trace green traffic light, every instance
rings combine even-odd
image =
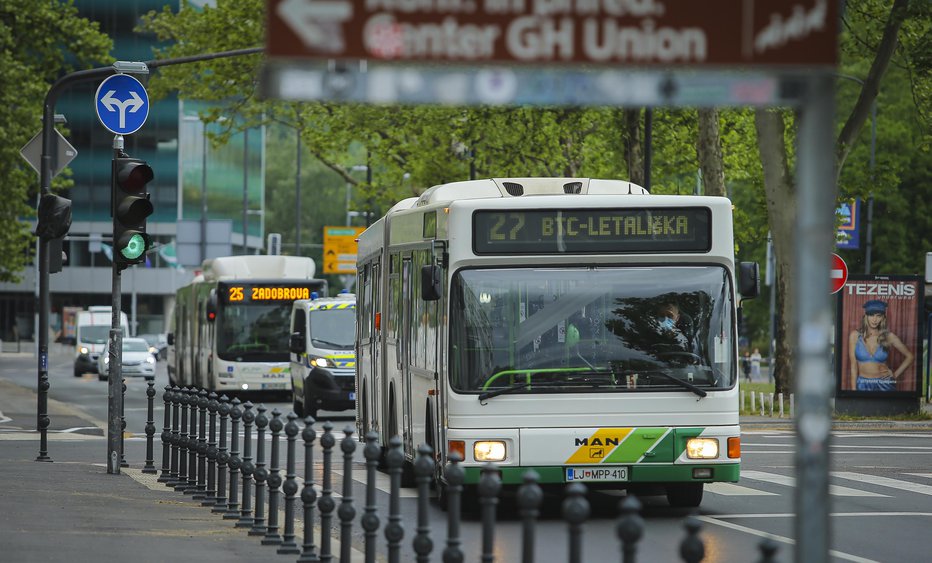
[[[130,238],[125,247],[120,250],[120,252],[126,259],[133,260],[138,258],[146,251],[146,245],[144,237],[139,234],[133,234]]]

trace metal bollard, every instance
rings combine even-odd
[[[266,535],[265,517],[265,504],[266,482],[268,475],[268,471],[265,466],[265,431],[270,419],[265,415],[266,409],[264,404],[260,404],[257,409],[258,413],[255,421],[257,430],[256,457],[255,469],[253,473],[255,492],[255,503],[253,524],[248,534],[252,536]]]
[[[231,420],[229,469],[229,492],[227,506],[223,514],[223,519],[228,520],[239,520],[239,503],[238,499],[239,481],[239,471],[242,461],[239,455],[238,445],[239,435],[239,422],[243,414],[243,409],[240,408],[240,401],[236,396],[231,402],[230,414]]]
[[[404,536],[404,529],[401,522],[400,507],[400,485],[402,477],[404,458],[401,437],[394,436],[389,439],[389,450],[386,454],[386,463],[390,477],[390,492],[388,521],[384,533],[388,543],[388,549],[389,563],[399,563],[401,542]]]
[[[219,407],[219,403],[215,392],[210,392],[208,396],[207,406],[208,418],[208,435],[206,449],[207,468],[206,473],[206,487],[202,506],[215,506],[217,501],[216,488],[216,470],[217,458],[216,425],[217,411]]]
[[[122,394],[120,418],[120,422],[121,428],[119,449],[120,455],[120,467],[129,467],[129,465],[125,458],[125,452],[124,443],[126,426],[125,413],[126,393],[127,387],[125,378],[123,378],[121,384]]]
[[[271,432],[270,469],[267,481],[268,489],[268,524],[266,533],[262,541],[262,545],[278,545],[283,542],[278,532],[278,521],[280,490],[282,482],[279,472],[279,444],[281,432],[284,425],[281,420],[281,413],[276,407],[272,412],[272,418],[269,424],[269,428]]]
[[[377,512],[376,499],[376,472],[381,450],[378,444],[379,435],[375,431],[370,431],[365,435],[366,445],[364,449],[364,456],[366,460],[366,501],[361,523],[365,537],[365,563],[374,563],[376,555],[376,544],[377,532],[380,522]]]
[[[795,418],[795,394],[791,392],[790,397],[790,418]]]
[[[282,489],[285,496],[284,506],[285,518],[284,529],[281,544],[277,551],[278,554],[301,554],[295,541],[294,524],[296,495],[298,488],[296,477],[296,437],[299,431],[296,421],[297,417],[296,413],[290,412],[287,416],[288,421],[284,426],[286,437],[286,476]]]
[[[346,426],[343,431],[345,436],[341,443],[341,449],[344,458],[343,469],[343,480],[342,501],[338,511],[338,515],[341,521],[341,550],[340,561],[350,561],[352,538],[352,527],[356,512],[354,504],[352,485],[352,465],[353,457],[356,447],[356,442],[352,437],[354,430],[351,426]]]
[[[705,554],[704,546],[702,541],[698,536],[701,526],[700,521],[694,516],[690,516],[685,521],[684,526],[687,531],[687,535],[681,543],[679,552],[682,559],[687,563],[699,563],[704,558]]]
[[[242,501],[239,519],[234,526],[243,528],[251,527],[254,521],[252,515],[252,500],[251,481],[253,472],[255,468],[252,462],[251,443],[251,436],[252,424],[255,419],[255,413],[252,412],[252,403],[248,401],[242,406],[244,407],[242,418],[244,427],[243,446],[243,457],[240,471],[242,476]]]
[[[179,422],[180,410],[181,389],[177,386],[172,386],[170,394],[171,408],[170,473],[170,477],[165,485],[173,487],[179,480],[178,468],[180,440]]]
[[[784,418],[784,395],[782,392],[778,394],[779,408],[779,418]]]
[[[773,417],[774,413],[774,393],[770,393],[769,395],[770,407],[770,416]]]
[[[562,504],[562,517],[568,522],[569,530],[569,546],[568,559],[569,563],[582,563],[583,559],[582,550],[582,526],[590,515],[590,504],[586,498],[587,488],[581,483],[570,483],[566,489],[566,497]]]
[[[333,513],[335,506],[335,502],[332,496],[332,453],[336,440],[332,433],[333,425],[328,421],[323,424],[324,432],[320,439],[320,444],[323,450],[323,473],[321,497],[318,502],[320,513],[321,528],[320,561],[326,563],[332,561],[331,540],[331,532]]]
[[[531,469],[523,473],[523,483],[517,491],[517,502],[522,522],[522,563],[534,563],[535,531],[543,498],[543,491],[538,484],[539,474]]]
[[[219,397],[217,411],[219,415],[219,444],[216,457],[217,461],[216,474],[216,494],[215,501],[211,510],[212,513],[224,513],[227,509],[227,498],[226,494],[227,488],[227,468],[230,458],[227,448],[227,434],[228,420],[231,408],[228,397],[224,394]]]
[[[765,403],[764,394],[763,392],[759,392],[760,406],[760,416],[764,417],[765,413]]]
[[[146,440],[146,458],[142,473],[151,474],[157,474],[158,472],[154,465],[154,448],[153,441],[155,432],[154,415],[154,398],[156,393],[153,381],[148,381],[146,390],[147,400],[147,421],[145,426]]]
[[[752,391],[751,393],[750,391],[750,413],[752,414],[757,411],[756,410],[756,393]]]
[[[198,392],[196,388],[191,387],[187,399],[189,406],[188,452],[188,474],[187,487],[182,491],[186,494],[194,494],[197,490],[197,444]]]
[[[163,394],[163,428],[161,436],[162,448],[162,462],[161,473],[156,482],[165,483],[171,481],[170,473],[171,469],[170,464],[170,449],[172,436],[171,431],[171,386],[166,385]]]
[[[482,553],[480,559],[483,563],[492,563],[494,559],[494,535],[496,519],[496,512],[498,501],[498,496],[501,489],[501,482],[498,470],[493,463],[487,463],[482,467],[478,488],[481,518],[482,522]]]
[[[187,487],[188,434],[188,419],[189,407],[188,402],[189,392],[188,388],[182,388],[178,395],[178,400],[180,407],[181,414],[179,435],[178,440],[178,452],[179,464],[178,481],[173,485],[176,491],[183,492]]]
[[[320,561],[316,552],[313,530],[313,521],[315,505],[317,494],[313,487],[313,446],[316,436],[316,432],[313,427],[314,421],[313,417],[305,417],[304,422],[305,426],[302,432],[302,439],[304,443],[304,484],[301,494],[303,513],[303,540],[301,556],[296,560],[300,563]],[[284,545],[279,549],[285,549]]]
[[[461,548],[462,544],[460,535],[461,511],[461,496],[466,473],[459,464],[462,460],[458,453],[451,453],[449,457],[450,463],[444,468],[444,475],[446,482],[445,498],[448,521],[447,543],[443,553],[443,563],[463,563],[464,555]],[[443,485],[438,484],[441,488]]]
[[[429,563],[431,551],[433,550],[433,543],[430,537],[429,507],[430,491],[430,486],[434,476],[435,466],[433,455],[433,450],[428,444],[421,444],[418,448],[418,456],[414,464],[414,470],[418,493],[418,513],[416,534],[413,541],[413,548],[417,554],[417,563]]]
[[[192,496],[193,499],[201,500],[207,498],[207,494],[206,477],[207,469],[206,465],[208,444],[207,437],[207,409],[209,402],[208,393],[205,389],[201,389],[198,394],[198,399],[197,403],[198,407],[199,425],[197,445],[197,458],[198,462],[197,471],[197,481],[196,492]]]
[[[637,544],[643,536],[645,527],[643,518],[639,514],[642,507],[641,503],[633,494],[625,497],[620,503],[619,511],[620,515],[616,528],[616,533],[622,543],[622,559],[623,563],[634,563],[637,550]]]

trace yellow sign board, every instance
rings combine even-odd
[[[356,274],[357,245],[356,240],[366,227],[342,226],[325,226],[323,237],[323,274]]]

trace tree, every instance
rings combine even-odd
[[[108,55],[113,41],[98,31],[98,24],[79,17],[71,1],[3,0],[0,4],[0,136],[5,140],[0,146],[0,176],[4,179],[0,187],[0,268],[0,282],[19,281],[19,275],[31,260],[34,239],[25,220],[35,215],[35,206],[39,178],[18,152],[41,129],[42,107],[45,96],[54,81],[64,74],[73,70],[112,62]],[[53,181],[52,189],[60,189],[68,186],[67,173]]]

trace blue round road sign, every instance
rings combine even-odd
[[[149,110],[149,102],[147,93],[143,85],[134,77],[124,74],[117,74],[107,78],[99,85],[95,97],[95,106],[97,115],[102,125],[111,132],[121,135],[131,134],[139,130],[146,121]]]

